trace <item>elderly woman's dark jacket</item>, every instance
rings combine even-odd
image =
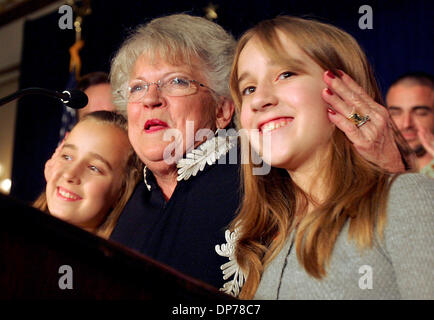
[[[220,266],[228,261],[227,257],[219,256],[215,250],[215,246],[226,242],[224,233],[229,224],[234,217],[240,201],[240,164],[229,164],[229,158],[226,154],[226,164],[220,164],[206,165],[203,171],[199,171],[196,176],[192,176],[187,180],[179,181],[170,199],[166,202],[161,190],[158,186],[152,173],[147,169],[146,180],[150,191],[143,180],[139,183],[121,215],[117,225],[111,236],[111,240],[119,242],[143,254],[168,265],[179,271],[221,289],[224,282]]]

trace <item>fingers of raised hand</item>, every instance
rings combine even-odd
[[[339,129],[343,131],[353,144],[357,151],[367,160],[376,163],[380,166],[392,172],[396,172],[401,170],[400,154],[394,140],[394,135],[392,127],[392,121],[386,108],[374,101],[356,82],[343,72],[340,72],[339,77],[325,72],[324,77],[327,87],[322,93],[323,98],[337,113],[329,112],[329,118]],[[359,117],[368,116],[371,120],[358,127],[348,117],[354,113],[358,113]],[[393,163],[400,163],[397,168],[394,167]]]
[[[326,71],[323,76],[323,79],[328,87],[323,93],[323,98],[335,108],[335,110],[347,117],[351,114],[355,112],[366,114],[370,113],[372,107],[375,103],[364,90],[347,75],[341,71],[339,76],[334,75],[331,71]]]
[[[357,112],[361,116],[369,115],[369,118],[375,123],[380,122],[379,125],[385,125],[389,120],[389,115],[387,109],[373,100],[350,76],[339,70],[339,76],[332,74],[331,71],[326,71],[323,76],[323,78],[329,88],[323,90],[322,95],[323,99],[328,103],[333,106],[334,110],[348,118],[352,114]]]
[[[345,89],[347,89],[341,94],[344,94],[346,99],[350,99],[353,98],[358,99],[366,104],[369,104],[375,101],[368,95],[362,87],[353,80],[350,76],[343,72],[344,71],[339,70],[339,77],[338,79],[345,85]],[[339,83],[337,80],[336,84],[339,85]]]

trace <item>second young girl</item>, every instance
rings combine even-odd
[[[105,238],[109,237],[117,221],[120,214],[142,174],[141,169],[141,163],[138,159],[128,140],[127,121],[123,116],[114,112],[104,111],[97,111],[84,116],[71,131],[54,156],[50,161],[50,173],[47,177],[46,191],[35,201],[34,206],[39,209],[47,212],[54,216]]]

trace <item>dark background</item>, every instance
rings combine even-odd
[[[384,94],[394,78],[407,71],[422,71],[434,73],[433,51],[434,9],[434,1],[424,0],[371,1],[338,1],[334,0],[322,1],[299,0],[275,1],[254,0],[246,1],[152,1],[130,0],[114,1],[92,0],[92,14],[84,18],[82,33],[85,45],[80,54],[82,61],[82,74],[95,71],[109,71],[111,60],[125,37],[137,24],[144,23],[156,17],[173,13],[186,12],[194,15],[205,16],[204,8],[211,2],[217,6],[218,17],[216,21],[237,38],[247,29],[261,20],[283,14],[313,17],[317,19],[340,27],[354,36],[365,50],[373,66],[381,88]],[[25,201],[33,201],[44,188],[43,170],[45,161],[51,156],[58,142],[61,112],[60,104],[48,98],[34,96],[21,98],[18,106],[13,165],[11,195]],[[62,30],[57,26],[61,14],[55,12],[46,16],[25,23],[21,69],[20,88],[36,86],[63,91],[67,83],[69,74],[69,48],[74,42],[76,33],[72,30]],[[373,30],[361,30],[358,23],[361,16],[358,11],[361,5],[370,5],[373,10]]]

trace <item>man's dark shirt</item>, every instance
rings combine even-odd
[[[199,171],[196,176],[192,176],[187,180],[179,181],[171,198],[166,202],[161,190],[156,183],[155,179],[151,172],[147,170],[147,183],[152,186],[149,192],[144,182],[139,183],[121,215],[117,225],[111,236],[111,240],[119,242],[143,254],[168,265],[188,275],[201,280],[220,289],[224,282],[220,266],[229,261],[228,258],[219,256],[215,250],[215,246],[226,243],[224,234],[229,224],[234,217],[240,201],[240,179],[239,172],[240,166],[235,164],[216,164],[210,166],[206,165],[203,171]]]

